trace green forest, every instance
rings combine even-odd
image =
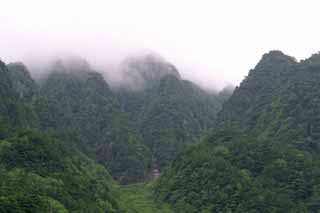
[[[68,212],[93,213],[106,212],[129,213],[191,213],[195,212],[212,213],[277,213],[318,213],[320,209],[320,92],[320,54],[315,54],[305,60],[299,61],[278,51],[271,51],[263,56],[236,89],[228,87],[218,92],[205,90],[194,83],[183,79],[175,66],[158,56],[150,54],[143,56],[126,58],[120,68],[126,83],[113,85],[107,77],[92,68],[84,58],[59,59],[47,67],[47,74],[35,81],[30,70],[21,62],[6,64],[0,60],[0,212],[9,213],[22,212]]]

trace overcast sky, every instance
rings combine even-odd
[[[271,0],[236,0],[232,1],[226,0],[129,0],[125,1],[117,0],[112,1],[78,0],[19,0],[2,0],[1,4],[0,21],[0,58],[6,62],[17,61],[32,61],[62,52],[70,52],[81,55],[86,58],[95,66],[103,65],[107,67],[114,61],[119,60],[128,54],[143,49],[152,49],[176,65],[184,77],[212,88],[216,87],[220,88],[228,84],[237,85],[261,57],[263,53],[273,49],[278,49],[299,59],[305,58],[320,50],[319,1]]]

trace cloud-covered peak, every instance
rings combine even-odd
[[[55,71],[77,72],[87,72],[91,71],[90,65],[87,60],[79,56],[68,56],[55,60],[52,66],[52,69]]]
[[[148,87],[160,81],[161,78],[168,75],[172,75],[181,80],[180,74],[174,65],[169,62],[167,62],[164,58],[157,54],[150,51],[145,52],[133,55],[127,57],[120,66],[120,71],[124,78],[125,82],[132,86],[134,86],[140,89]]]

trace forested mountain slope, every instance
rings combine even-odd
[[[125,61],[127,65],[124,72],[137,83],[143,83],[139,88],[132,88],[130,84],[111,89],[102,75],[92,69],[84,59],[79,58],[57,61],[50,67],[47,76],[39,83],[34,81],[25,65],[21,63],[14,63],[7,65],[1,62],[0,97],[0,168],[1,172],[0,193],[1,211],[10,212],[46,212],[50,210],[64,212],[72,211],[81,212],[115,212],[122,211],[118,203],[119,195],[113,191],[117,189],[111,177],[124,184],[144,181],[150,177],[152,169],[162,170],[186,146],[197,141],[200,136],[212,127],[217,113],[221,108],[224,98],[218,94],[206,92],[191,82],[182,80],[176,67],[158,57],[149,56]],[[156,202],[150,197],[148,202],[151,208],[155,208]],[[164,209],[171,209],[164,204]]]
[[[310,58],[300,62],[278,51],[272,51],[263,56],[261,60],[234,92],[230,99],[225,103],[221,112],[219,113],[215,129],[201,144],[188,149],[177,157],[159,180],[156,193],[160,198],[177,206],[193,206],[196,213],[201,210],[211,212],[317,212],[320,206],[319,186],[320,182],[318,121],[319,115],[320,79],[319,55],[314,55]]]
[[[273,51],[264,55],[255,69],[250,72],[248,76],[235,91],[233,95],[225,105],[219,116],[217,123],[236,123],[243,131],[253,133],[261,138],[271,137],[286,143],[293,143],[298,147],[311,151],[318,147],[317,142],[319,139],[320,113],[319,109],[320,103],[320,95],[318,91],[320,87],[320,77],[319,73],[320,69],[320,56],[316,54],[309,58],[298,63],[295,59],[277,51]]]
[[[46,135],[30,128],[38,128],[38,121],[33,104],[38,94],[38,88],[35,83],[31,78],[26,68],[21,64],[11,64],[7,66],[1,62],[1,80],[0,85],[1,89],[0,136],[0,212],[70,212],[74,211],[79,212],[118,212],[120,208],[117,201],[117,196],[112,192],[115,184],[111,177],[104,167],[96,163],[77,150],[69,146],[70,142],[60,140],[52,136]]]
[[[222,105],[215,96],[212,97],[188,81],[182,81],[173,76],[168,76],[161,79],[159,87],[154,90],[152,95],[152,99],[149,104],[143,107],[143,112],[141,113],[140,130],[144,141],[151,149],[157,164],[161,168],[165,167],[182,148],[189,144],[196,142],[200,138],[201,134],[208,130],[213,124],[216,114]]]
[[[16,90],[16,85],[13,83],[11,74],[4,62],[0,61],[0,116],[0,120],[9,124],[15,127],[26,127],[32,125],[34,120],[34,116],[31,109],[25,105],[24,101],[19,97],[19,91]]]
[[[148,55],[144,57],[138,57],[127,59],[127,63],[123,72],[130,78],[134,77],[145,83],[144,89],[140,89],[132,88],[130,84],[128,87],[114,89],[116,94],[119,98],[121,107],[129,116],[135,130],[141,137],[142,141],[152,152],[154,166],[161,169],[167,165],[180,150],[188,144],[196,142],[204,132],[213,126],[217,112],[221,109],[223,100],[218,97],[218,94],[211,94],[201,89],[190,81],[182,80],[178,72],[173,65],[155,56]]]
[[[73,145],[94,159],[106,166],[114,177],[118,180],[122,182],[138,181],[144,179],[149,170],[151,160],[148,148],[141,144],[137,136],[129,129],[125,115],[121,113],[118,101],[103,78],[102,75],[92,70],[87,65],[83,68],[74,68],[72,64],[67,67],[63,62],[59,62],[53,66],[52,71],[47,78],[42,84],[40,91],[40,95],[35,104],[35,108],[39,116],[41,129],[48,131],[54,131]]]
[[[31,104],[34,99],[38,93],[39,91],[39,87],[37,83],[33,80],[28,69],[27,68],[24,64],[20,62],[15,62],[17,63],[11,63],[7,65],[8,70],[9,70],[8,74],[11,81],[14,89],[18,94],[19,99],[23,101],[24,103]]]
[[[128,58],[123,63],[122,68],[123,78],[128,82],[117,87],[110,88],[102,75],[92,69],[86,60],[77,57],[58,60],[49,67],[47,76],[38,84],[32,79],[28,70],[22,63],[3,64],[3,97],[2,105],[4,120],[12,122],[14,127],[39,129],[40,131],[54,134],[74,148],[79,150],[97,162],[105,166],[114,178],[122,183],[138,182],[148,179],[153,168],[161,170],[168,165],[175,155],[187,145],[196,142],[200,136],[212,126],[216,115],[222,105],[222,99],[216,94],[206,92],[191,82],[182,80],[178,71],[173,65],[158,56],[150,55]],[[132,88],[132,82],[140,88]]]
[[[17,101],[18,96],[14,89],[13,88],[12,82],[10,81],[8,72],[9,72],[6,66],[3,62],[0,62],[0,73],[1,77],[0,79],[1,83],[0,85],[1,87],[0,92],[1,98],[0,107],[2,116],[1,116],[3,120],[12,120],[10,119],[13,115],[15,113],[11,111],[11,108],[15,109],[15,104]]]

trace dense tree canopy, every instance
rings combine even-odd
[[[70,211],[85,212],[105,212],[116,211],[119,207],[112,190],[114,184],[112,179],[108,172],[101,166],[97,165],[82,154],[75,150],[65,148],[61,141],[56,140],[50,136],[33,131],[25,131],[7,138],[0,140],[0,212],[66,212]]]
[[[320,59],[318,54],[298,63],[294,58],[285,55],[279,51],[273,51],[264,55],[258,64],[235,90],[232,96],[224,105],[222,110],[218,115],[213,130],[200,145],[194,146],[181,153],[174,161],[158,182],[156,192],[160,198],[175,205],[180,205],[182,201],[187,205],[191,205],[199,211],[220,212],[317,212],[319,208],[319,194],[318,190],[320,177],[319,156],[319,127],[318,123],[319,111],[320,67],[318,66]]]

